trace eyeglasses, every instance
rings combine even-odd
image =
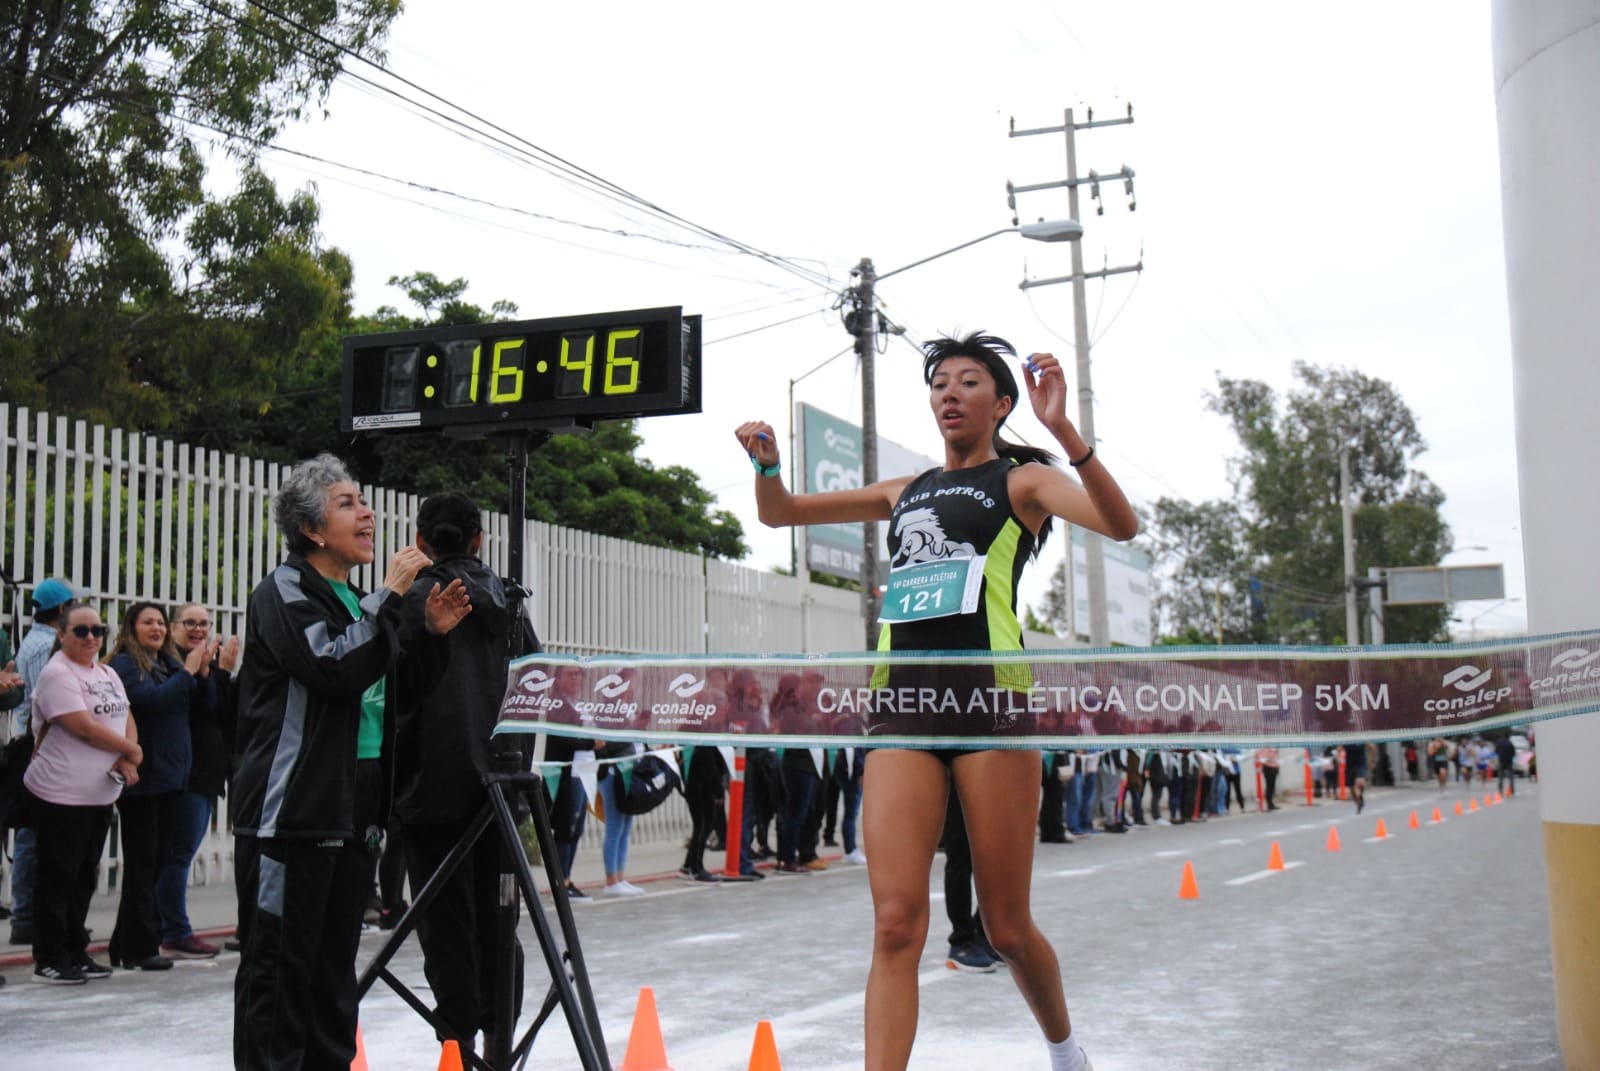
[[[101,625],[81,625],[73,626],[68,630],[79,639],[86,639],[92,636],[97,639],[105,638],[109,630],[107,626]]]
[[[209,629],[212,623],[208,620],[181,619],[178,623],[186,629],[196,630],[203,629]]]

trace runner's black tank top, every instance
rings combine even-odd
[[[1024,565],[1034,549],[1035,537],[1012,512],[1006,479],[1014,462],[1001,458],[975,467],[955,470],[931,469],[908,483],[892,510],[888,540],[891,568],[951,559],[985,557],[980,598],[976,612],[883,625],[877,649],[903,651],[973,650],[1022,651],[1022,630],[1016,613],[1017,587]],[[1031,674],[1025,666],[1002,667],[993,684],[1025,690],[1031,686]]]

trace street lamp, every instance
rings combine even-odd
[[[1521,601],[1521,597],[1508,597],[1492,605],[1469,620],[1469,642],[1476,642],[1476,624],[1479,619],[1507,604]]]
[[[875,286],[876,282],[1003,234],[1018,233],[1031,240],[1050,242],[1076,242],[1082,235],[1083,227],[1075,218],[1030,223],[1000,229],[878,275],[870,258],[863,258],[853,273],[857,281],[847,293],[846,327],[855,338],[862,379],[862,476],[864,487],[878,480],[875,401],[875,339],[876,333]],[[877,564],[877,523],[869,521],[863,524],[863,554],[861,572],[862,597],[866,642],[869,649],[876,645],[877,604],[879,583]]]

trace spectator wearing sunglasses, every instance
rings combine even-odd
[[[211,618],[205,606],[192,603],[181,606],[173,614],[171,636],[179,657],[187,658],[195,649],[208,648],[216,652],[196,677],[187,712],[192,758],[187,784],[179,799],[177,821],[163,833],[155,895],[161,954],[174,959],[210,958],[220,950],[195,934],[187,913],[187,892],[191,867],[215,813],[217,799],[224,794],[230,768],[236,706],[232,676],[240,655],[237,637],[220,644],[214,639]]]
[[[125,784],[136,785],[143,754],[120,676],[97,660],[107,631],[93,607],[70,602],[60,616],[60,645],[41,673],[31,696],[36,749],[24,776],[27,806],[36,841],[34,942],[34,982],[75,986],[113,973],[88,955],[85,920],[96,883],[96,872],[109,827],[111,807]]]

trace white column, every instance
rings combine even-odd
[[[1515,422],[1530,632],[1545,633],[1594,628],[1600,620],[1600,564],[1592,550],[1600,526],[1600,496],[1584,489],[1588,474],[1600,471],[1600,438],[1593,434],[1593,412],[1600,381],[1600,212],[1594,197],[1595,176],[1600,175],[1600,128],[1593,109],[1600,96],[1600,0],[1493,0],[1494,81],[1498,111],[1504,229],[1515,388]],[[1567,1067],[1600,1067],[1600,891],[1600,793],[1593,788],[1592,759],[1600,751],[1600,714],[1545,722],[1536,728],[1560,1040]]]

